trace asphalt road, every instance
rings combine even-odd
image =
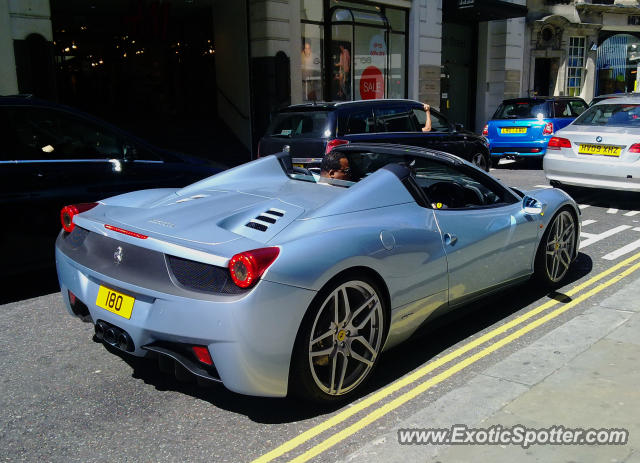
[[[55,284],[49,273],[22,279],[3,289],[3,297],[10,302],[0,306],[0,450],[0,461],[185,461],[236,462],[251,461],[275,449],[288,442],[291,450],[272,461],[288,461],[319,445],[325,445],[310,461],[339,461],[375,437],[394,429],[402,419],[466,382],[475,371],[485,369],[551,331],[611,294],[615,285],[510,343],[396,407],[387,410],[369,424],[330,444],[323,444],[333,431],[347,429],[363,416],[357,413],[343,419],[350,410],[357,410],[363,398],[339,409],[323,409],[290,399],[267,399],[238,396],[217,385],[205,389],[159,373],[152,363],[115,354],[92,340],[93,327],[67,315],[58,292],[49,293]],[[438,321],[409,342],[384,354],[374,377],[363,395],[379,392],[473,341],[548,301],[567,302],[567,291],[640,251],[640,212],[639,195],[570,191],[581,205],[583,229],[582,248],[566,286],[549,295],[531,282],[474,304]],[[548,185],[541,170],[528,170],[517,164],[502,164],[491,172],[508,184],[524,189]],[[404,391],[396,391],[376,402],[366,411],[381,409]],[[307,439],[310,430],[320,425],[332,430]],[[325,423],[331,419],[338,421],[334,429]],[[297,460],[307,462],[308,455]]]

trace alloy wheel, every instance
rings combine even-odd
[[[576,230],[575,221],[571,213],[565,210],[559,213],[555,218],[548,233],[545,248],[545,267],[547,276],[551,282],[556,283],[563,279],[568,271],[571,263],[572,255],[574,251]]]
[[[370,285],[362,281],[350,281],[340,285],[330,293],[321,305],[313,323],[308,348],[308,357],[311,373],[317,387],[327,394],[335,396],[346,394],[359,385],[370,372],[381,350],[384,330],[383,309],[379,295]]]

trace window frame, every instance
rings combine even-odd
[[[569,36],[569,46],[567,56],[567,70],[565,86],[565,94],[568,96],[579,96],[581,92],[584,81],[584,76],[586,56],[586,36]],[[578,59],[581,64],[578,66],[572,66],[571,63],[572,58]],[[573,50],[581,50],[581,55],[573,54]],[[577,85],[570,85],[571,79],[576,79]],[[571,71],[575,71],[573,76]],[[573,91],[577,93],[572,93]]]

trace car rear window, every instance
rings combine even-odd
[[[272,121],[267,130],[266,135],[271,136],[291,138],[325,138],[330,136],[331,132],[328,126],[328,111],[304,111],[302,112],[287,112],[277,114]]]
[[[536,100],[518,100],[520,101],[503,102],[499,107],[493,117],[493,119],[517,119],[540,118],[545,118],[550,117],[550,107],[546,101]]]
[[[631,127],[640,127],[640,104],[600,104],[590,108],[586,111],[574,121],[574,125],[593,126],[608,126]]]
[[[587,109],[587,105],[581,100],[558,100],[553,102],[554,112],[554,117],[559,118],[574,118],[578,116]]]

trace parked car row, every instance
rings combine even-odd
[[[479,136],[450,121],[435,109],[430,109],[431,131],[424,132],[426,114],[424,104],[409,100],[377,100],[295,105],[276,112],[259,146],[259,156],[288,151],[296,167],[318,167],[324,154],[341,145],[353,143],[391,143],[426,148],[454,154],[485,170],[503,158],[544,159],[545,173],[553,185],[585,186],[640,191],[640,144],[639,98],[637,94],[616,94],[596,98],[590,107],[579,97],[543,97],[504,100]],[[56,231],[53,219],[65,204],[93,201],[101,197],[147,188],[182,186],[220,171],[208,161],[161,149],[101,120],[71,108],[24,96],[0,97],[0,131],[3,142],[0,146],[0,179],[3,185],[0,202],[7,217],[11,217],[13,225],[0,232],[3,251],[13,265],[2,267],[1,274],[13,274],[52,263],[51,247]]]
[[[128,191],[150,188],[183,186],[221,171],[206,160],[160,149],[106,122],[74,109],[25,96],[0,97],[0,192],[0,205],[9,222],[0,232],[0,240],[5,261],[12,264],[1,266],[0,275],[18,274],[41,267],[53,267],[53,245],[58,229],[60,209],[67,204],[89,202]]]

